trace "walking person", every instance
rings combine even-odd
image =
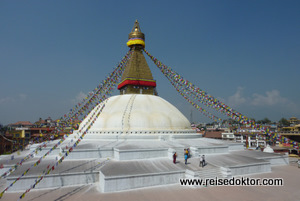
[[[185,164],[187,165],[188,154],[185,154],[184,156],[185,160]]]
[[[202,157],[202,169],[205,165],[205,155],[202,155],[201,159]]]
[[[204,157],[200,156],[200,160],[199,167],[203,167],[203,164],[202,166],[203,162],[203,158]]]
[[[173,155],[173,163],[176,164],[176,158],[177,156],[176,151]]]

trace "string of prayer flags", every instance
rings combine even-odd
[[[147,51],[144,48],[144,51],[168,79],[171,83],[182,96],[191,104],[196,108],[200,107],[187,97],[192,96],[195,100],[203,104],[208,107],[210,107],[227,116],[237,121],[242,124],[249,126],[254,129],[259,130],[263,129],[265,135],[271,136],[271,138],[276,139],[282,140],[284,142],[291,142],[291,140],[285,137],[279,135],[279,134],[262,127],[261,125],[256,123],[254,120],[247,117],[236,111],[225,104],[219,100],[210,95],[206,92],[185,79],[169,67],[165,65],[154,57]],[[201,108],[200,111],[206,116],[212,119],[214,119],[214,116],[213,116],[205,110]],[[290,144],[296,149],[299,149],[298,143],[294,141]],[[215,117],[220,121],[222,119]]]
[[[46,170],[44,170],[42,174],[38,176],[38,177],[35,181],[35,183],[28,188],[19,198],[20,199],[24,198],[27,193],[30,192],[31,189],[35,188],[38,183],[43,179],[45,175],[50,174],[51,171],[55,170],[55,169],[59,164],[63,162],[63,161],[69,154],[69,153],[73,151],[73,147],[77,147],[76,146],[84,136],[85,136],[86,132],[79,131],[81,134],[80,138],[78,138],[78,139],[65,153],[53,166],[48,165]],[[91,115],[91,118],[88,119],[88,123],[87,123],[84,125],[86,126],[81,129],[85,129],[85,127],[89,127],[90,124],[97,119],[100,114],[105,106],[105,104],[99,105],[101,104],[97,105],[98,109],[94,111],[94,113],[88,115]]]

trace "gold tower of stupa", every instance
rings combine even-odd
[[[151,72],[149,67],[143,54],[143,50],[145,46],[145,35],[141,31],[138,21],[136,20],[133,28],[128,38],[127,46],[130,47],[133,52],[131,57],[126,66],[119,85],[118,86],[119,91],[120,89],[120,94],[155,94],[156,81],[154,80]]]

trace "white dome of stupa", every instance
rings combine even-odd
[[[184,115],[175,107],[167,101],[158,96],[141,94],[126,94],[124,95],[119,95],[111,97],[95,107],[81,124],[81,126],[85,124],[91,116],[105,104],[104,108],[96,120],[89,129],[88,133],[95,134],[122,134],[120,133],[129,134],[160,134],[193,133],[195,132],[191,129],[190,123]]]

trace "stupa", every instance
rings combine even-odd
[[[233,176],[255,174],[267,172],[271,172],[272,166],[288,164],[288,157],[284,155],[245,150],[242,143],[204,138],[191,129],[189,121],[176,107],[157,95],[156,90],[156,82],[143,55],[143,49],[145,45],[145,37],[136,21],[130,34],[127,44],[133,53],[126,67],[118,88],[121,94],[109,98],[95,107],[94,111],[103,108],[102,112],[93,124],[85,136],[63,162],[47,175],[36,185],[35,189],[55,188],[66,186],[91,184],[96,186],[99,192],[114,192],[160,185],[179,184],[179,178],[229,178]],[[62,143],[37,165],[33,165],[58,142],[48,142],[44,148],[7,177],[1,180],[0,190],[13,183],[8,191],[24,191],[30,187],[49,165],[56,164],[65,152],[80,135],[76,131]],[[6,171],[40,144],[34,144],[27,150],[23,151],[7,163],[11,156],[0,157],[0,163],[6,165],[0,170],[0,174]],[[206,154],[206,168],[199,167],[199,155]],[[183,159],[183,150],[190,148],[190,157],[186,166]],[[178,156],[178,162],[173,165],[172,156],[176,151]],[[79,130],[91,117],[92,111],[80,125]],[[20,178],[17,178],[30,166],[30,171]]]
[[[175,107],[170,103],[157,95],[156,90],[156,81],[154,80],[150,69],[143,54],[143,50],[145,46],[145,35],[141,31],[138,21],[136,20],[133,28],[129,35],[129,39],[127,43],[128,47],[133,51],[132,55],[125,69],[118,87],[120,91],[120,95],[109,98],[105,101],[105,106],[99,117],[89,130],[87,138],[97,138],[106,136],[112,138],[169,138],[175,135],[185,134],[190,136],[199,137],[191,127],[189,122],[185,116]],[[90,117],[89,115],[81,124],[83,126]],[[97,110],[100,105],[94,109]]]

